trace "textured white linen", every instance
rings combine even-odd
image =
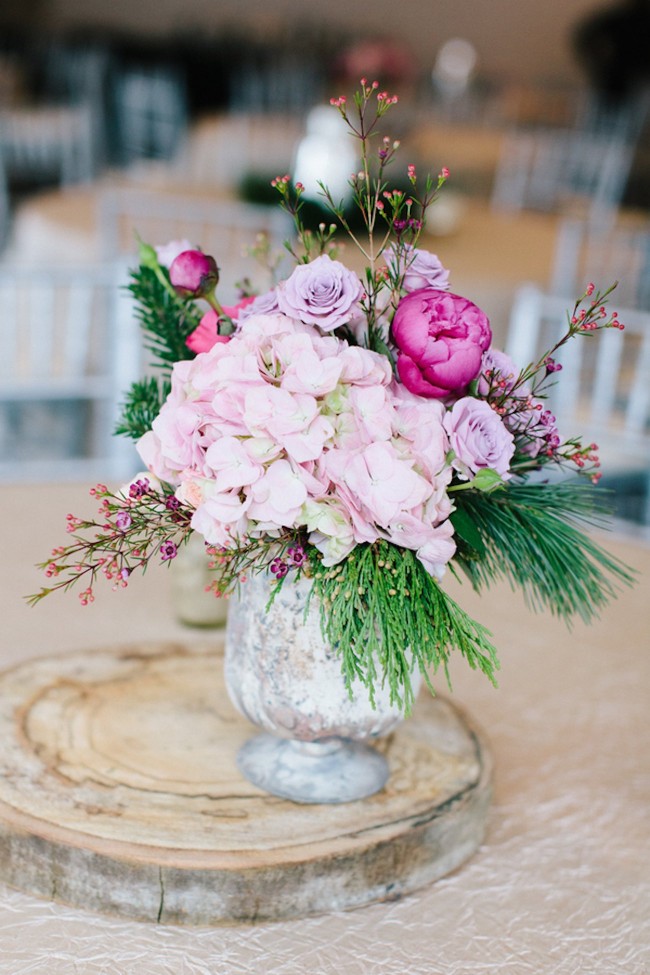
[[[637,540],[606,537],[606,545],[644,573],[636,589],[625,593],[591,629],[578,625],[571,632],[550,617],[533,615],[503,585],[481,598],[454,584],[457,599],[492,629],[502,658],[501,687],[497,691],[459,660],[453,666],[454,696],[489,733],[496,766],[495,794],[486,840],[478,854],[455,874],[398,902],[379,904],[358,911],[260,926],[184,929],[127,922],[41,901],[0,885],[0,975],[330,975],[646,975],[650,970],[650,871],[648,867],[650,614],[648,595],[650,547]],[[124,592],[102,591],[93,606],[83,609],[73,594],[53,596],[32,610],[20,598],[41,584],[33,563],[63,541],[65,513],[94,510],[84,487],[0,488],[2,527],[0,660],[4,668],[32,656],[148,638],[195,637],[172,620],[168,596],[169,578],[164,570],[150,572]]]

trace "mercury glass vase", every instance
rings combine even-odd
[[[310,579],[287,580],[268,606],[273,580],[268,574],[252,575],[230,602],[226,634],[225,665],[226,683],[232,702],[241,713],[263,731],[245,743],[238,753],[238,768],[249,781],[268,793],[303,803],[342,803],[370,796],[384,787],[390,773],[385,758],[368,743],[389,733],[404,717],[398,706],[391,704],[388,688],[377,687],[373,708],[366,688],[356,680],[350,696],[342,675],[340,657],[322,636],[319,607],[315,599],[308,604]],[[421,675],[417,671],[412,674],[414,694],[420,688]]]

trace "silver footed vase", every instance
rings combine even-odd
[[[306,610],[311,581],[303,576],[299,581],[286,580],[269,608],[268,603],[275,580],[265,573],[253,574],[230,601],[225,643],[225,673],[227,690],[235,707],[263,732],[244,743],[238,755],[238,768],[249,781],[268,793],[302,803],[343,803],[368,797],[384,787],[390,772],[385,758],[368,743],[387,734],[404,719],[401,710],[391,702],[388,687],[376,686],[374,708],[370,702],[368,692],[360,681],[354,682],[351,698],[341,672],[341,661],[335,649],[328,645],[321,632],[320,609],[314,598]],[[416,670],[411,676],[415,695],[421,683],[421,675]]]

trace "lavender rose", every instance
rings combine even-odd
[[[478,384],[477,391],[480,396],[488,396],[491,390],[495,388],[497,383],[504,384],[500,387],[502,392],[509,392],[513,387],[520,374],[520,370],[511,358],[504,352],[498,349],[490,348],[483,355],[481,365],[481,372]],[[525,383],[518,390],[519,395],[527,395],[528,387]]]
[[[257,296],[245,307],[239,312],[238,321],[240,323],[253,315],[264,314],[274,314],[278,312],[278,302],[276,289],[274,288],[269,291],[261,295]]]
[[[289,278],[278,286],[277,297],[279,310],[284,314],[308,324],[316,325],[324,331],[329,332],[349,321],[356,309],[356,305],[364,292],[357,276],[342,264],[324,255],[309,263],[298,265]]]
[[[484,401],[469,397],[465,397],[458,400],[444,418],[443,425],[449,437],[450,445],[455,454],[452,465],[464,475],[477,474],[480,470],[488,468],[495,471],[504,478],[508,477],[509,466],[514,450],[514,437],[506,428],[500,416]]]
[[[412,393],[429,398],[444,398],[461,391],[480,373],[482,354],[490,345],[491,329],[486,315],[468,299],[433,288],[421,288],[400,299],[392,322],[392,338],[398,350],[397,369],[402,382]]]
[[[408,244],[397,245],[391,244],[384,253],[384,259],[392,274],[397,275],[403,274],[403,287],[407,293],[421,288],[430,287],[440,290],[447,290],[449,286],[449,271],[445,269],[436,255]]]

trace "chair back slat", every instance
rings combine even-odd
[[[548,404],[557,417],[560,431],[564,436],[579,435],[606,444],[617,465],[625,462],[635,469],[650,469],[650,311],[617,308],[624,330],[610,329],[577,337],[566,344],[556,356],[563,368],[555,384],[549,389]],[[536,359],[549,349],[566,328],[567,302],[564,298],[544,293],[530,284],[521,288],[514,302],[510,323],[507,350],[520,368]]]
[[[130,305],[117,317],[118,297],[127,277],[123,266],[36,268],[0,266],[0,481],[77,477],[84,470],[89,477],[123,479],[139,467],[136,451],[129,441],[112,436],[126,389],[141,374],[141,351],[139,329]]]
[[[611,134],[571,129],[554,129],[540,128],[533,131],[514,131],[505,136],[493,186],[492,205],[495,209],[515,211],[522,209],[563,212],[575,212],[576,207],[583,207],[592,219],[608,219],[618,208],[626,185],[634,153],[634,146],[629,141]]]
[[[55,352],[55,338],[58,328],[54,287],[51,282],[40,279],[24,280],[22,290],[22,296],[27,308],[26,322],[28,333],[29,349],[27,363],[28,375],[34,379],[44,379],[51,378],[55,372],[58,356]]]
[[[557,235],[552,273],[549,288],[550,292],[572,299],[582,293],[590,279],[603,288],[619,282],[612,300],[630,309],[650,310],[650,220],[645,220],[633,226],[591,224],[587,221],[573,218],[561,220]]]
[[[214,256],[220,268],[219,294],[223,303],[232,303],[238,296],[237,282],[247,277],[258,291],[268,290],[272,283],[271,274],[246,252],[255,245],[258,234],[264,234],[275,252],[284,258],[287,254],[283,246],[284,240],[291,236],[291,220],[279,209],[233,201],[218,201],[213,198],[203,199],[190,195],[171,196],[135,190],[119,189],[105,192],[99,200],[99,221],[102,252],[105,259],[113,260],[117,257],[137,254],[138,237],[153,245],[162,245],[172,240],[186,239],[193,245]]]

